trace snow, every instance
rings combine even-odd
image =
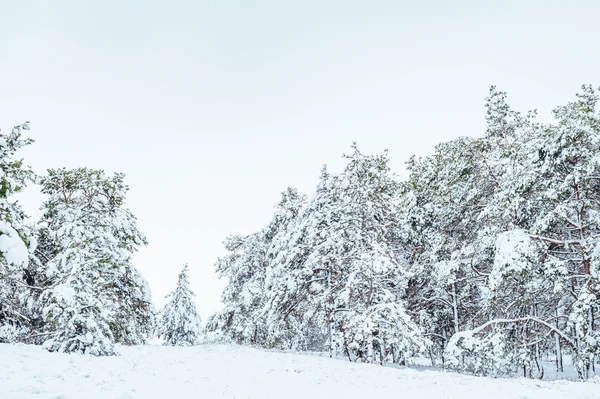
[[[290,399],[398,397],[454,399],[468,399],[600,399],[600,385],[592,382],[544,381],[521,379],[496,379],[475,377],[446,372],[388,368],[375,365],[359,364],[317,356],[264,351],[245,347],[222,345],[201,345],[193,347],[177,347],[143,346],[118,348],[122,356],[96,357],[73,354],[50,353],[36,346],[0,344],[0,399],[43,399],[178,398],[283,398]]]
[[[529,267],[531,259],[535,259],[535,252],[531,244],[531,239],[525,230],[520,229],[516,229],[499,234],[496,241],[496,248],[493,268],[489,278],[489,286],[492,290],[498,287],[506,275],[512,272],[519,273],[525,270]]]
[[[29,250],[17,232],[9,223],[0,220],[0,251],[8,263],[18,267],[23,267],[28,264],[29,254]]]
[[[74,299],[76,293],[72,286],[68,283],[58,284],[54,289],[54,292],[57,299],[58,299],[64,303],[71,303]]]

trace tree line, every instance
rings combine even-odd
[[[485,101],[486,132],[479,138],[462,137],[436,146],[433,155],[408,159],[408,178],[400,179],[390,171],[388,153],[364,155],[354,143],[340,174],[322,169],[314,194],[310,198],[289,187],[283,194],[270,223],[254,234],[230,236],[224,243],[227,254],[216,262],[216,271],[229,282],[222,295],[223,309],[208,319],[207,331],[218,331],[236,342],[272,348],[317,351],[359,362],[405,364],[410,356],[426,354],[434,364],[481,375],[508,375],[543,376],[542,356],[553,355],[557,371],[563,369],[563,355],[570,355],[582,379],[594,372],[600,353],[600,130],[599,91],[586,84],[574,100],[554,110],[552,122],[539,122],[535,111],[522,114],[508,107],[506,94],[493,87]]]

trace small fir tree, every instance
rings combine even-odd
[[[158,337],[166,339],[165,345],[176,346],[184,346],[193,345],[198,338],[201,332],[201,321],[200,317],[197,313],[193,297],[196,296],[189,287],[188,270],[188,266],[186,263],[183,269],[179,275],[177,285],[175,291],[168,296],[169,300],[162,312],[158,329]]]

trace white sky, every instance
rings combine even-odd
[[[600,84],[600,4],[596,1],[289,1],[214,0],[210,1],[24,1],[0,0],[0,126],[4,129],[30,119],[36,143],[22,154],[39,174],[48,168],[85,166],[126,173],[131,190],[127,201],[151,243],[133,258],[150,283],[157,306],[173,287],[183,263],[188,261],[199,310],[204,318],[219,307],[222,282],[217,281],[212,265],[223,252],[221,243],[228,234],[252,232],[268,223],[280,192],[290,185],[310,194],[323,163],[339,170],[342,155],[354,140],[364,152],[378,152],[388,147],[397,173],[411,154],[429,154],[436,143],[464,135],[480,135],[484,128],[484,99],[491,83],[508,92],[511,104],[522,111],[537,107],[542,114],[573,98],[582,83]],[[31,214],[40,206],[41,198],[31,187],[22,200]]]

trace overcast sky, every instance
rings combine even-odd
[[[48,168],[85,166],[126,173],[130,191],[127,203],[151,243],[133,257],[152,287],[154,301],[161,306],[184,262],[188,261],[199,310],[204,318],[219,307],[222,285],[213,272],[214,261],[223,253],[221,242],[228,234],[253,232],[268,223],[281,191],[290,185],[311,194],[323,163],[338,171],[342,155],[354,140],[364,152],[379,152],[388,147],[395,171],[402,174],[403,164],[411,154],[430,154],[435,144],[461,135],[480,136],[484,129],[484,99],[492,83],[508,92],[511,105],[523,111],[537,107],[543,117],[555,106],[570,100],[584,82],[600,86],[600,7],[597,1],[314,1],[254,0],[172,1],[26,1],[0,0],[0,125],[4,130],[29,119],[36,144],[21,153],[39,174]],[[29,188],[22,200],[30,213],[34,214],[42,201],[35,188]]]

